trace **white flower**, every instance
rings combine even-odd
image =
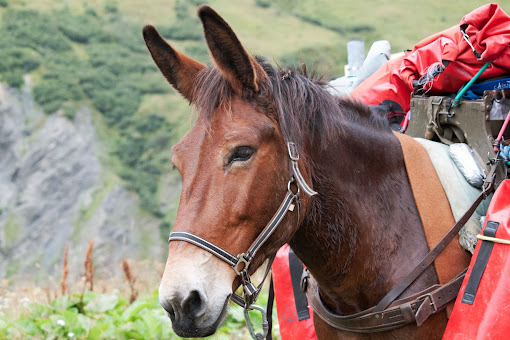
[[[70,332],[66,335],[70,338],[73,338],[74,337],[74,333],[72,332]]]
[[[64,320],[59,319],[58,321],[57,319],[57,324],[61,325],[59,326],[64,326],[66,324]]]

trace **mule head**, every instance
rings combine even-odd
[[[144,28],[144,38],[154,60],[165,77],[184,97],[197,106],[199,115],[194,126],[172,150],[172,162],[182,175],[182,192],[173,231],[184,231],[198,236],[236,255],[245,252],[272,217],[285,196],[290,175],[290,164],[285,143],[279,128],[271,95],[271,84],[265,70],[245,50],[228,24],[208,6],[201,6],[198,13],[203,25],[205,36],[215,67],[208,68],[176,51],[168,45],[151,25]],[[231,294],[240,285],[240,280],[228,264],[212,254],[188,242],[172,241],[169,245],[169,254],[159,290],[160,302],[170,317],[175,333],[186,338],[212,335],[224,320]],[[274,253],[295,231],[298,218],[295,213],[286,216],[283,223],[256,255],[247,271],[254,272],[270,254]]]

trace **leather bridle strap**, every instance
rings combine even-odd
[[[286,213],[290,209],[294,210],[293,202],[296,198],[296,194],[289,190],[282,203],[276,213],[246,252],[236,256],[204,239],[191,233],[179,231],[171,232],[168,241],[185,241],[195,245],[211,253],[229,264],[238,275],[240,275],[240,271],[239,267],[242,262],[245,266],[241,269],[247,269],[251,261],[259,249],[271,235],[283,219]]]
[[[178,232],[171,232],[170,236],[168,241],[185,241],[189,243],[193,244],[211,253],[229,264],[234,267],[237,262],[237,258],[228,252],[219,247],[218,247],[204,239],[187,232]]]
[[[299,155],[295,143],[291,142],[287,143],[287,144],[289,156],[291,160],[293,173],[294,175],[296,180],[300,186],[309,196],[313,196],[317,194],[317,192],[310,188],[307,184],[300,172],[299,169],[298,165]]]

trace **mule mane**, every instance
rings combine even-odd
[[[252,104],[255,109],[268,115],[277,121],[286,141],[292,141],[302,147],[306,141],[312,141],[323,149],[334,139],[343,133],[342,122],[349,121],[381,131],[391,132],[386,117],[374,113],[365,105],[348,99],[334,97],[325,90],[327,83],[322,76],[317,76],[315,71],[309,76],[305,63],[301,68],[289,68],[273,67],[265,58],[257,57],[257,61],[268,75],[271,83],[260,85],[260,90],[257,94],[245,89],[234,89],[231,84],[216,67],[209,67],[201,71],[197,78],[193,97],[193,101],[197,109],[207,122],[211,121],[217,108],[224,108],[228,113],[233,94],[238,94],[244,100]]]

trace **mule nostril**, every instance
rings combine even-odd
[[[183,312],[195,318],[200,316],[204,314],[206,310],[207,304],[206,300],[198,290],[192,290],[186,299],[182,303]]]
[[[172,323],[175,319],[175,313],[174,309],[169,301],[165,299],[160,299],[160,303],[164,310],[165,310],[172,321]]]

